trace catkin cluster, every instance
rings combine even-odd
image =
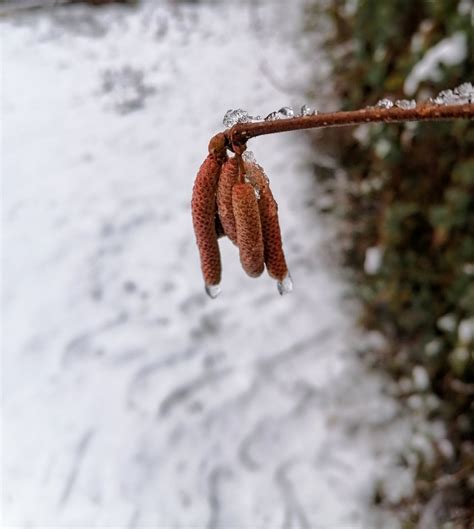
[[[270,189],[269,182],[262,168],[256,163],[244,160],[239,153],[229,158],[226,151],[224,134],[218,134],[209,143],[209,154],[199,169],[193,188],[192,203],[192,217],[206,290],[211,297],[216,297],[220,291],[219,287],[222,268],[218,243],[218,238],[225,235],[239,248],[240,262],[245,272],[252,277],[259,277],[266,267],[270,276],[278,281],[279,292],[283,293],[291,289],[291,283],[285,288],[281,287],[285,281],[289,281],[288,269],[283,251],[277,204]]]

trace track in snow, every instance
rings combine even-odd
[[[311,198],[317,192],[307,161],[314,155],[301,134],[263,138],[250,145],[269,175],[279,204],[284,242],[296,290],[282,299],[271,279],[250,280],[240,270],[236,248],[223,243],[224,276],[222,297],[212,302],[204,295],[188,207],[193,177],[226,109],[241,107],[263,115],[288,103],[289,95],[279,92],[266,74],[270,65],[276,78],[289,81],[302,78],[307,69],[296,46],[301,2],[285,3],[205,3],[192,5],[147,1],[135,10],[115,7],[93,11],[80,6],[6,19],[2,24],[4,87],[3,99],[4,327],[3,527],[203,527],[366,528],[374,518],[370,505],[376,480],[392,468],[396,451],[409,433],[395,403],[383,395],[384,381],[366,372],[354,352],[358,339],[342,296],[345,288],[322,255],[326,236],[314,212]],[[403,486],[403,473],[391,471],[393,481]]]

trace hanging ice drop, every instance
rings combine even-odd
[[[278,281],[277,284],[278,291],[282,296],[292,292],[293,288],[293,282],[290,273],[288,272],[286,276],[282,281]]]
[[[218,297],[222,290],[220,284],[214,285],[210,285],[206,284],[205,287],[206,294],[212,299],[214,299]]]

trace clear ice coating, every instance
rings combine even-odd
[[[220,284],[214,285],[210,285],[206,284],[205,287],[206,294],[212,299],[214,299],[218,297],[222,290]]]
[[[380,108],[389,109],[393,107],[394,105],[393,101],[387,98],[383,98],[376,103],[375,107]]]
[[[253,187],[255,195],[257,200],[259,200],[261,195],[260,189],[256,184],[253,178],[247,173],[245,176],[245,182],[250,183]],[[257,164],[256,159],[253,152],[251,151],[245,151],[241,158],[243,158],[245,162],[247,162],[251,164]]]
[[[409,100],[405,99],[400,99],[402,100],[396,100],[395,102],[395,106],[404,110],[413,109],[416,107],[416,101],[413,99]]]
[[[441,91],[436,97],[430,100],[430,102],[440,105],[460,105],[468,103],[474,103],[474,85],[470,82],[465,82],[457,87],[451,90],[451,89]]]
[[[229,109],[226,113],[223,119],[223,124],[226,128],[230,128],[235,125],[239,123],[246,123],[250,122],[261,121],[261,116],[252,116],[246,111],[242,109]]]
[[[256,163],[256,159],[253,152],[251,151],[246,150],[243,154],[242,157],[244,160],[245,161],[249,163]]]
[[[288,272],[286,276],[282,281],[278,281],[277,284],[278,291],[282,296],[291,292],[292,292],[293,288],[293,282],[290,274]]]

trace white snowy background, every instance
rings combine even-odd
[[[377,482],[388,477],[394,497],[410,488],[410,475],[398,466],[398,450],[411,438],[411,422],[403,418],[395,401],[386,395],[387,381],[366,370],[356,352],[364,342],[354,329],[358,307],[345,299],[346,288],[328,251],[329,228],[315,210],[316,185],[310,164],[316,155],[303,134],[293,133],[254,139],[249,146],[267,172],[279,204],[284,243],[296,289],[282,298],[270,278],[248,279],[240,268],[237,249],[223,240],[223,293],[212,301],[204,293],[190,217],[190,197],[194,175],[206,153],[208,138],[220,129],[225,110],[240,107],[264,115],[290,103],[304,104],[305,83],[318,64],[324,70],[324,56],[301,37],[303,1],[217,2],[187,3],[147,0],[134,9],[116,6],[98,9],[75,6],[6,16],[1,22],[2,68],[2,208],[3,212],[2,301],[2,528],[274,528],[349,529],[390,526],[387,518],[370,507]]]

